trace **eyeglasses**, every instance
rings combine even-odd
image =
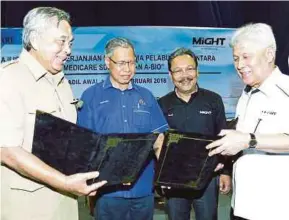
[[[171,71],[172,74],[176,76],[179,76],[183,74],[183,73],[192,74],[196,72],[197,70],[198,69],[192,66],[189,66],[184,69],[178,68],[175,68],[177,69]]]
[[[112,59],[109,57],[109,58],[112,62],[118,66],[118,68],[123,69],[127,66],[127,63],[129,67],[132,66],[130,67],[135,67],[136,63],[136,61],[119,61],[117,62]]]

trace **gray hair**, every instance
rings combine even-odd
[[[55,21],[56,19],[56,24],[58,27],[59,22],[63,20],[68,22],[69,24],[70,22],[70,15],[66,12],[62,10],[58,9],[54,7],[38,7],[29,11],[25,17],[24,16],[23,25],[23,30],[22,37],[23,47],[27,50],[29,51],[32,47],[31,42],[31,38],[36,35],[35,34],[39,35],[42,32],[53,26],[55,26]]]
[[[113,56],[114,50],[119,47],[126,48],[132,48],[132,49],[135,56],[135,50],[133,45],[127,38],[117,37],[108,41],[105,47],[105,55],[106,57],[110,57]]]
[[[168,62],[168,69],[171,70],[171,64],[174,58],[179,57],[177,56],[189,55],[194,61],[196,65],[196,69],[198,66],[198,61],[197,57],[193,52],[192,50],[182,47],[177,49],[169,55]]]
[[[232,47],[241,42],[251,42],[263,48],[271,47],[274,51],[275,54],[277,48],[275,39],[271,26],[268,25],[264,23],[251,23],[243,26],[237,29],[235,33],[233,34],[230,45]]]

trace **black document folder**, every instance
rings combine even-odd
[[[36,111],[36,117],[32,153],[52,167],[67,175],[83,172],[94,171],[99,171],[101,176],[95,181],[106,180],[109,182],[105,185],[116,185],[124,183],[133,183],[136,179],[143,167],[152,149],[157,136],[156,134],[110,134],[104,135],[93,132],[85,128],[80,127],[72,123],[44,112]]]
[[[217,165],[219,161],[218,156],[208,157],[209,150],[204,147],[211,142],[218,139],[218,137],[204,135],[193,133],[185,133],[174,131],[165,132],[165,137],[160,156],[156,169],[155,184],[159,186],[163,186],[175,188],[191,188],[197,190],[203,189],[210,181]]]

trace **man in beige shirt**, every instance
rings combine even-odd
[[[69,84],[62,71],[64,63],[70,54],[73,38],[69,15],[61,10],[49,7],[42,7],[31,10],[24,18],[23,41],[23,49],[18,60],[2,65],[0,75],[0,138],[1,160],[1,220],[27,219],[48,220],[78,219],[77,195],[95,195],[98,188],[105,184],[105,180],[88,186],[86,180],[98,177],[98,172],[85,173],[66,176],[52,168],[31,154],[36,110],[41,110],[75,123],[76,119],[76,109],[72,103],[73,95]]]

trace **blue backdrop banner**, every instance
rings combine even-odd
[[[192,49],[198,57],[200,74],[199,79],[199,86],[211,90],[220,94],[223,99],[227,118],[234,118],[236,103],[241,93],[243,86],[241,81],[237,75],[233,65],[232,50],[229,46],[230,39],[234,29],[212,28],[164,27],[135,27],[73,27],[74,39],[72,54],[65,64],[64,72],[72,87],[75,97],[79,98],[84,90],[95,83],[101,81],[107,76],[108,72],[104,62],[104,48],[107,41],[114,37],[125,37],[131,40],[135,46],[137,57],[137,73],[134,78],[134,82],[151,90],[156,97],[160,97],[173,90],[173,85],[168,74],[167,58],[169,54],[179,47],[184,47]],[[12,59],[16,59],[21,51],[21,28],[1,28],[1,63]]]

